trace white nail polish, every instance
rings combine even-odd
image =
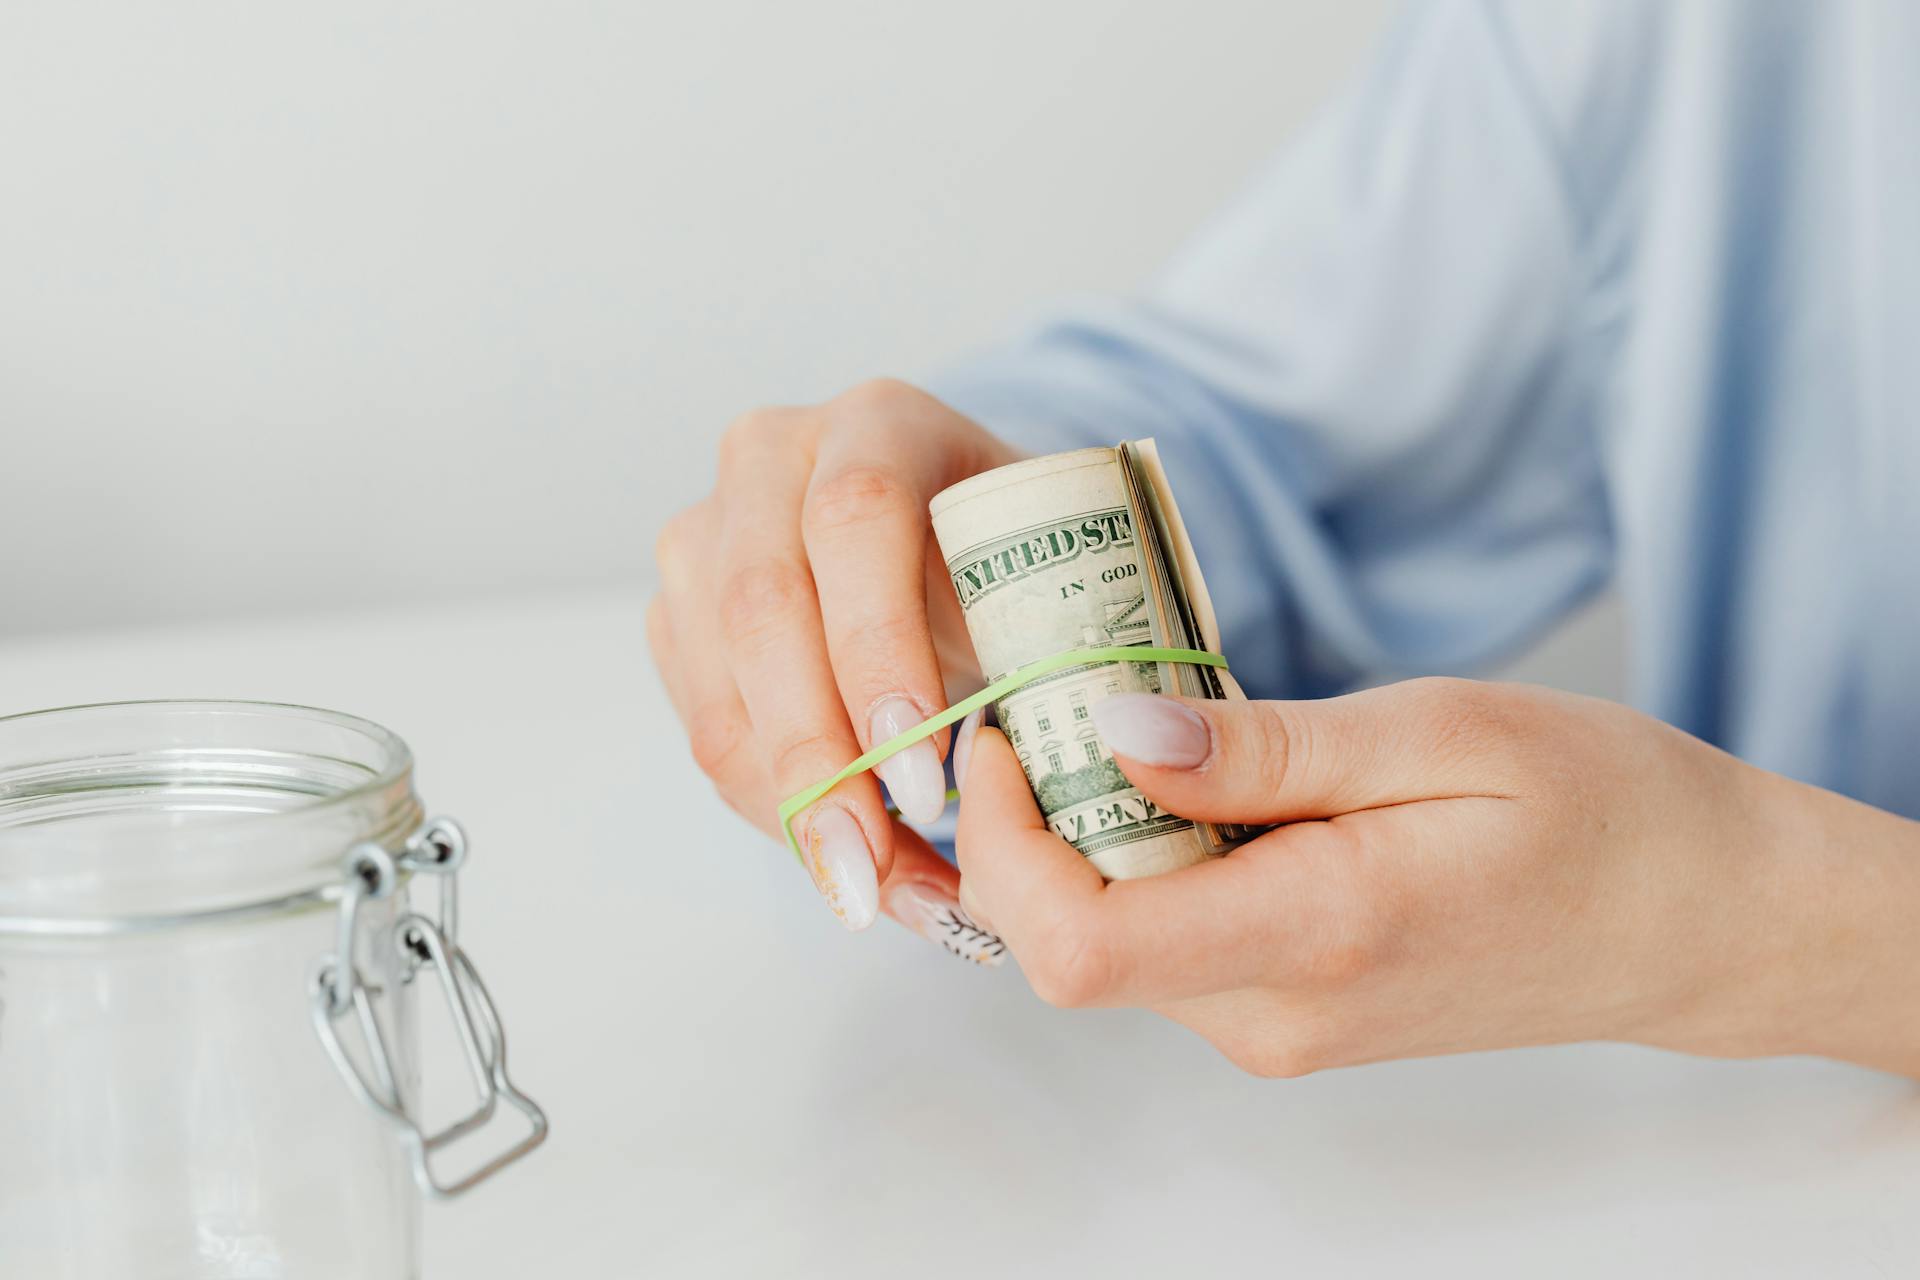
[[[985,708],[981,707],[970,713],[961,723],[956,737],[953,755],[955,789],[964,789],[966,773],[975,737],[984,720]]]
[[[859,823],[843,809],[831,803],[819,806],[808,816],[802,845],[807,869],[827,905],[848,929],[856,931],[869,927],[877,916],[878,883],[872,856]]]
[[[931,737],[914,744],[874,767],[903,819],[912,824],[926,824],[936,821],[946,809],[946,783],[939,753]],[[914,727],[926,718],[915,704],[906,698],[893,694],[876,705],[871,714],[868,746],[876,746]]]
[[[887,908],[898,919],[923,937],[941,946],[952,954],[983,967],[997,967],[1005,961],[1006,944],[996,935],[978,925],[953,898],[931,884],[906,883],[888,889]]]
[[[1136,693],[1111,696],[1092,704],[1092,718],[1099,735],[1113,752],[1154,767],[1187,769],[1196,768],[1206,762],[1212,751],[1211,733],[1206,721],[1196,712],[1178,701],[1154,694]]]

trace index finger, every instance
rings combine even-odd
[[[801,545],[800,510],[810,453],[776,423],[722,452],[722,530],[718,552],[721,587],[720,628],[727,657],[777,796],[792,795],[840,769],[861,752],[837,692],[824,637],[812,576]],[[892,825],[872,776],[861,774],[846,780],[795,818],[794,827],[807,869],[837,915],[854,930],[871,924],[878,911],[878,885],[892,869]]]
[[[802,524],[834,675],[852,728],[866,748],[889,739],[940,711],[947,701],[928,614],[927,567],[931,536],[927,500],[952,480],[950,451],[929,446],[911,418],[927,406],[947,412],[930,399],[904,389],[893,397],[837,401],[827,409],[837,417],[833,428],[822,438],[803,507]],[[938,734],[882,763],[877,770],[906,820],[923,824],[938,819],[945,806],[946,781],[941,762],[946,734]]]

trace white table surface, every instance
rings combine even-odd
[[[463,890],[463,932],[507,1019],[516,1074],[554,1119],[548,1145],[460,1203],[427,1207],[428,1278],[688,1276],[1707,1276],[1882,1277],[1920,1275],[1920,1091],[1908,1082],[1815,1060],[1717,1063],[1621,1046],[1581,1046],[1382,1065],[1281,1082],[1246,1079],[1185,1031],[1137,1011],[1056,1012],[1032,997],[1016,969],[970,969],[884,920],[864,936],[842,932],[788,856],[731,817],[692,767],[646,658],[638,593],[553,596],[407,612],[38,639],[0,643],[0,710],[155,695],[237,697],[309,702],[372,716],[412,742],[428,806],[464,820],[475,843]]]

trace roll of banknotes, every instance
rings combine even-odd
[[[990,681],[1032,661],[1071,649],[1119,646],[1178,647],[1220,652],[1214,611],[1154,444],[1149,440],[1029,459],[983,473],[940,492],[930,503],[933,529],[983,671]],[[1172,693],[1201,698],[1243,698],[1231,675],[1216,668],[1180,663],[1092,662],[1053,673],[1009,693],[995,704],[998,722],[1016,752],[1047,823],[1110,880],[1159,874],[1221,855],[1252,833],[1247,828],[1193,822],[1161,810],[1128,782],[1094,728],[1090,709],[1102,699],[1123,692]]]

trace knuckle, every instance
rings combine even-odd
[[[777,745],[772,753],[771,764],[775,778],[808,778],[832,766],[831,762],[848,758],[841,735],[830,731],[816,731]]]
[[[811,588],[810,574],[798,563],[781,557],[762,557],[731,568],[723,579],[718,608],[722,634],[731,643],[749,645],[764,636],[783,632],[793,612],[803,607]]]
[[[923,682],[913,669],[915,656],[932,651],[933,643],[925,614],[891,610],[837,624],[829,638],[830,648],[836,655],[835,664],[848,689],[878,693],[913,690]],[[931,691],[938,705],[938,686]]]
[[[861,464],[843,470],[819,483],[808,496],[803,509],[803,528],[808,534],[830,533],[859,527],[880,519],[918,513],[918,497],[897,472],[881,464]]]
[[[1246,745],[1253,755],[1261,776],[1270,780],[1275,791],[1283,791],[1305,775],[1312,753],[1312,739],[1306,718],[1293,714],[1284,704],[1262,702],[1250,704],[1260,709],[1251,717],[1251,739]]]
[[[834,402],[835,408],[856,414],[883,417],[899,413],[917,406],[924,393],[904,381],[892,378],[881,377],[862,381],[837,396]]]
[[[1279,1034],[1236,1040],[1217,1046],[1233,1065],[1250,1075],[1265,1079],[1298,1079],[1337,1064],[1309,1026],[1290,1026]]]
[[[1321,941],[1309,949],[1302,963],[1302,976],[1311,988],[1324,992],[1343,992],[1351,989],[1376,972],[1380,963],[1378,948],[1369,930],[1344,928],[1338,934]]]
[[[1105,942],[1087,923],[1079,922],[1053,930],[1025,968],[1030,985],[1042,1000],[1056,1008],[1082,1008],[1098,1002],[1112,989],[1113,975],[1112,954]]]
[[[1283,1048],[1263,1043],[1235,1038],[1231,1040],[1216,1042],[1216,1048],[1238,1069],[1244,1073],[1261,1079],[1290,1078],[1301,1073],[1294,1070],[1295,1065]]]
[[[1504,758],[1526,729],[1517,698],[1508,688],[1489,682],[1435,676],[1410,682],[1409,694],[1418,710],[1419,730],[1432,749],[1440,753],[1471,758]]]
[[[1327,909],[1318,914],[1318,924],[1301,937],[1291,965],[1300,989],[1323,996],[1343,995],[1386,972],[1410,925],[1405,893],[1398,876],[1378,872],[1379,856],[1360,829],[1339,818],[1316,827],[1320,845],[1311,852],[1318,865],[1328,869]]]
[[[664,575],[676,573],[691,562],[695,553],[696,525],[699,521],[699,507],[690,507],[679,512],[668,519],[656,537],[654,549],[656,564]]]
[[[716,779],[728,772],[750,739],[746,724],[733,717],[700,717],[689,729],[690,748],[697,765],[709,778]]]
[[[670,624],[664,599],[656,594],[649,602],[645,612],[645,632],[649,647],[657,665],[663,665],[670,651]]]
[[[778,409],[762,408],[750,411],[733,420],[720,436],[719,455],[723,470],[766,448],[786,430],[789,415]]]

